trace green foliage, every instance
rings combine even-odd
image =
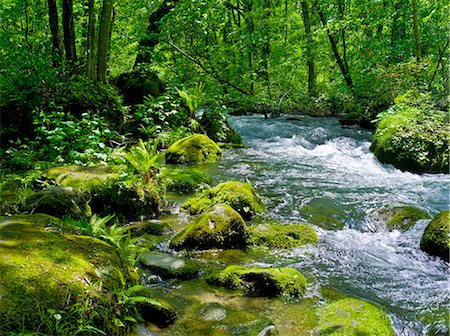
[[[208,184],[212,181],[211,177],[201,170],[194,168],[183,167],[183,168],[164,167],[161,171],[161,179],[164,184],[168,190],[175,191],[189,192],[194,190],[203,184]]]
[[[157,151],[158,141],[144,143],[140,138],[138,145],[132,147],[125,155],[126,160],[140,173],[142,174],[146,182],[150,182],[155,176],[158,171],[157,169],[158,163],[157,161],[159,156]]]
[[[378,123],[371,148],[380,161],[387,163],[391,163],[398,168],[415,172],[448,172],[449,161],[448,144],[450,137],[450,130],[447,113],[436,108],[428,95],[409,90],[405,95],[397,97],[395,105],[378,116]]]

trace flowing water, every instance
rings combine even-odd
[[[404,233],[383,231],[373,233],[366,229],[369,225],[366,215],[372,210],[395,205],[412,205],[428,211],[432,215],[449,208],[449,192],[450,180],[448,175],[419,175],[400,171],[389,165],[382,165],[369,150],[371,133],[357,127],[342,128],[336,119],[303,117],[297,120],[275,119],[264,120],[260,115],[231,118],[232,125],[241,134],[248,149],[236,149],[227,151],[216,173],[220,180],[249,180],[265,200],[269,217],[287,223],[303,222],[308,221],[318,225],[325,222],[328,227],[344,226],[342,230],[326,230],[316,227],[320,241],[318,246],[281,253],[281,257],[288,259],[291,265],[322,285],[377,303],[392,316],[398,333],[404,335],[418,335],[430,329],[447,334],[449,300],[448,283],[448,264],[419,250],[419,242],[428,220],[419,221],[413,228]]]
[[[319,234],[319,244],[300,248],[280,251],[263,249],[244,252],[211,252],[197,258],[209,267],[215,263],[222,266],[234,263],[270,266],[288,266],[296,268],[309,279],[307,296],[301,301],[280,299],[248,298],[209,287],[199,279],[166,289],[163,296],[176,306],[180,319],[163,335],[208,335],[207,331],[195,332],[192,328],[197,315],[192,308],[195,302],[222,302],[241,311],[254,311],[268,316],[276,323],[281,335],[312,335],[316,319],[307,314],[324,300],[324,288],[338,296],[343,294],[358,297],[377,304],[392,317],[397,335],[447,335],[449,302],[448,281],[449,271],[448,264],[419,250],[420,238],[429,220],[419,220],[414,227],[403,233],[373,227],[370,212],[387,206],[410,205],[426,210],[432,215],[449,208],[449,192],[450,180],[448,175],[418,175],[398,170],[391,166],[380,164],[369,150],[371,133],[357,127],[342,128],[336,119],[303,117],[293,120],[282,118],[265,120],[260,116],[231,117],[232,126],[242,135],[246,148],[226,150],[219,165],[211,168],[217,183],[229,180],[250,181],[264,200],[267,210],[255,223],[270,221],[286,223],[310,222]]]

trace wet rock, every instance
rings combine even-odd
[[[154,273],[164,278],[168,278],[189,279],[196,277],[199,273],[200,267],[198,263],[190,259],[180,258],[167,254],[155,252],[150,252],[148,253],[144,253],[140,259],[140,262],[147,268]]]
[[[432,255],[437,256],[449,262],[450,244],[450,239],[449,235],[450,229],[450,211],[442,211],[432,219],[426,228],[420,242],[420,249]]]
[[[246,220],[250,219],[257,213],[263,212],[265,208],[259,196],[250,184],[236,181],[228,181],[220,184],[213,188],[204,190],[199,193],[192,198],[188,199],[180,208],[192,214],[198,214],[205,211],[215,204],[227,204],[235,210]]]
[[[361,300],[353,298],[346,298],[327,305],[319,312],[320,318],[316,335],[350,336],[365,335],[390,336],[394,336],[394,331],[390,319],[387,314],[377,307],[371,304]]]
[[[220,160],[222,153],[222,151],[216,143],[206,136],[201,134],[196,134],[189,137],[178,140],[168,148],[165,154],[166,162],[175,164],[192,163],[212,163]]]
[[[223,286],[232,289],[237,289],[242,290],[252,295],[260,296],[273,297],[279,295],[289,295],[297,297],[303,296],[306,291],[306,281],[302,274],[293,268],[266,268],[234,266],[228,266],[225,270],[211,274],[207,279],[207,283]]]
[[[308,222],[316,225],[324,229],[331,230],[342,229],[344,226],[345,213],[341,206],[331,199],[325,198],[317,198],[319,199],[314,199],[307,203],[304,207],[300,209],[300,213]]]
[[[222,320],[227,317],[227,309],[220,304],[215,302],[212,303],[202,304],[200,310],[199,314],[199,318],[202,320],[209,321],[218,321]]]
[[[227,249],[234,248],[241,248],[246,246],[248,234],[246,226],[241,216],[229,206],[225,204],[220,204],[211,208],[206,212],[198,217],[190,224],[173,238],[170,243],[170,247],[179,250],[184,248],[198,250],[217,248]]]
[[[318,236],[312,227],[307,224],[286,224],[284,225],[261,225],[248,227],[249,235],[249,245],[265,246],[271,248],[291,248],[296,247],[310,243],[316,243],[318,240]]]
[[[160,220],[156,219],[150,219],[152,220],[147,220],[131,222],[127,227],[130,229],[132,236],[141,236],[146,234],[155,235],[166,235],[174,232],[170,225]]]
[[[430,218],[429,214],[422,210],[411,206],[398,206],[394,207],[388,207],[377,210],[374,210],[368,213],[365,219],[366,225],[369,231],[374,232],[385,229],[391,231],[395,229],[402,232],[406,231],[414,225],[418,220]]]
[[[177,316],[175,311],[173,307],[168,303],[161,300],[154,300],[149,298],[138,303],[138,308],[139,312],[144,320],[152,323],[156,325],[161,328],[164,328],[168,326],[173,323]]]

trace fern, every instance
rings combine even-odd
[[[139,144],[131,148],[129,152],[125,154],[125,159],[138,171],[142,174],[148,183],[153,177],[155,169],[158,165],[157,161],[159,157],[157,150],[158,141],[149,142],[145,142],[141,139],[139,139]]]

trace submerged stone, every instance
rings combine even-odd
[[[320,318],[316,335],[351,336],[367,335],[388,336],[394,336],[394,331],[390,319],[387,314],[377,307],[367,302],[353,298],[346,298],[327,305],[319,312]]]
[[[429,218],[429,214],[423,210],[410,206],[397,206],[395,207],[388,207],[373,211],[368,214],[365,220],[367,226],[370,231],[374,232],[380,229],[386,228],[390,231],[394,230],[398,230],[402,232],[406,231],[414,225],[419,220]]]
[[[421,239],[420,244],[420,248],[431,255],[440,257],[444,260],[449,261],[450,245],[450,211],[446,210],[441,212],[433,218],[427,226]]]
[[[311,243],[316,243],[318,240],[318,236],[312,227],[307,224],[286,224],[284,225],[261,225],[248,227],[249,233],[249,244],[254,245],[263,246],[271,248],[292,248]]]
[[[227,249],[236,248],[241,248],[246,246],[248,237],[247,228],[241,216],[236,211],[226,204],[220,204],[211,208],[205,213],[196,218],[193,223],[190,224],[173,238],[170,243],[170,247],[179,250],[184,248],[197,250],[201,250],[215,248]]]
[[[206,136],[201,134],[196,134],[189,137],[178,140],[168,148],[165,154],[166,162],[169,163],[179,164],[188,163],[212,163],[220,160],[222,153],[222,151],[216,143]]]
[[[308,222],[316,225],[324,229],[331,230],[341,229],[344,227],[345,213],[342,207],[338,204],[333,199],[325,198],[317,198],[319,199],[314,199],[307,203],[304,207],[300,209],[300,213]]]
[[[223,286],[232,289],[237,289],[242,290],[249,294],[259,296],[273,297],[279,295],[288,295],[298,297],[304,296],[306,289],[306,280],[300,272],[292,268],[266,268],[235,266],[230,266],[222,271],[213,273],[207,278],[207,282],[211,284]]]
[[[257,213],[262,213],[265,209],[264,205],[255,190],[250,184],[236,181],[228,181],[220,184],[213,188],[202,191],[193,197],[187,200],[180,208],[192,214],[198,214],[204,212],[212,206],[218,204],[227,204],[239,213],[246,221]]]
[[[196,277],[199,273],[200,269],[200,265],[196,262],[189,259],[181,258],[166,254],[162,253],[154,252],[147,252],[149,253],[144,253],[140,259],[140,262],[147,268],[154,273],[164,278],[168,278],[189,279]]]

